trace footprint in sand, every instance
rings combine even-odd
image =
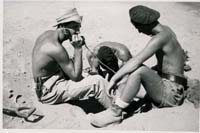
[[[8,98],[10,99],[11,98],[14,96],[13,93],[15,91],[11,90],[9,92],[10,94]]]
[[[26,104],[26,100],[23,100],[23,95],[19,94],[15,96],[14,91],[12,90],[9,91],[9,96],[8,97],[9,99],[13,99],[14,101],[14,103],[21,104]]]
[[[15,101],[17,103],[20,101],[18,100],[22,98],[22,95],[17,95]]]

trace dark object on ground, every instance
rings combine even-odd
[[[20,107],[16,109],[12,109],[8,108],[10,109],[6,108],[3,108],[3,113],[7,115],[17,117],[24,118],[24,120],[28,122],[33,122],[31,123],[36,122],[37,122],[43,118],[45,116],[41,115],[35,114],[36,108],[34,107]]]
[[[11,116],[17,116],[23,118],[27,118],[31,115],[36,111],[36,108],[32,107],[34,108],[26,107],[20,107],[16,109],[13,109],[3,108],[3,113]]]

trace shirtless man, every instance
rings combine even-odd
[[[70,100],[79,100],[86,99],[90,97],[94,97],[106,108],[110,106],[111,104],[110,98],[106,95],[105,90],[106,84],[108,84],[107,81],[100,76],[96,75],[89,76],[85,78],[82,77],[82,46],[85,44],[84,39],[79,36],[79,30],[81,26],[82,17],[78,13],[75,8],[68,11],[62,16],[58,18],[56,23],[57,29],[55,30],[50,30],[45,32],[38,37],[32,52],[32,70],[34,78],[36,85],[36,93],[40,102],[48,104],[55,104],[62,103],[66,102]],[[74,49],[74,60],[70,59],[66,49],[62,45],[62,43],[67,40],[69,40]]]
[[[113,75],[119,70],[119,68],[123,66],[132,56],[130,52],[126,46],[120,43],[107,41],[99,44],[94,48],[93,53],[90,51],[88,51],[87,56],[88,61],[90,65],[91,70],[88,72],[91,74],[99,74],[104,77],[105,77],[106,74],[109,74],[108,79],[109,81]],[[102,67],[104,70],[104,71],[101,69]]]
[[[118,81],[122,79],[124,75],[129,74],[129,76],[125,86],[119,97],[115,100],[112,106],[108,109],[102,112],[95,114],[90,114],[91,124],[95,126],[102,127],[109,125],[113,123],[119,123],[122,119],[123,110],[129,105],[138,92],[142,83],[148,95],[152,100],[153,103],[158,107],[169,107],[178,106],[182,104],[184,99],[184,89],[187,85],[187,81],[184,76],[184,52],[179,43],[174,32],[167,26],[163,25],[158,22],[158,18],[160,17],[160,13],[157,11],[144,6],[139,5],[139,6],[132,7],[129,11],[130,18],[132,23],[139,32],[143,33],[152,37],[144,49],[140,52],[133,58],[128,61],[110,80],[108,88],[108,92],[113,89],[117,89],[113,87]],[[154,55],[156,55],[157,61],[157,72],[148,67],[142,64],[147,60]]]

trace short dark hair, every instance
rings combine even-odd
[[[115,74],[113,72],[106,67],[105,66],[105,65],[112,69],[112,70],[116,72],[117,71],[119,70],[118,61],[118,60],[111,48],[106,46],[103,46],[99,48],[97,56],[99,59],[103,64],[100,63],[100,64],[102,67],[103,68],[107,70],[111,75],[111,73]]]

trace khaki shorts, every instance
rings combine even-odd
[[[163,98],[160,105],[157,107],[171,107],[178,106],[182,104],[183,104],[184,100],[184,89],[183,85],[178,84],[167,79],[164,78],[162,79],[165,87],[164,86],[163,94]]]

